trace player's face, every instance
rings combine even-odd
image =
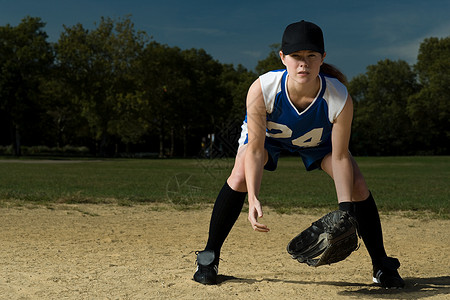
[[[323,63],[326,54],[322,55],[321,53],[313,51],[305,50],[301,50],[288,55],[284,55],[280,50],[280,56],[283,62],[286,67],[290,77],[300,83],[305,83],[316,78],[320,70],[320,67]]]

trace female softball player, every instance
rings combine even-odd
[[[373,281],[387,288],[403,288],[404,282],[397,271],[399,264],[398,260],[387,256],[383,244],[382,230],[377,208],[360,169],[348,150],[353,112],[352,100],[345,86],[345,76],[336,69],[324,63],[325,54],[322,30],[313,23],[302,21],[287,26],[283,34],[280,58],[287,69],[269,72],[259,77],[251,86],[248,92],[246,105],[247,114],[242,127],[242,131],[234,166],[230,175],[217,197],[212,213],[209,230],[209,235],[205,250],[197,253],[197,269],[194,275],[194,281],[205,284],[216,284],[221,247],[239,215],[247,194],[249,205],[248,219],[256,232],[268,232],[269,228],[257,220],[263,216],[259,194],[263,169],[275,171],[281,150],[299,154],[308,171],[320,168],[330,175],[334,181],[340,209],[347,211],[356,218],[359,224],[359,232],[367,248],[373,264]]]

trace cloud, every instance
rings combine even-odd
[[[198,34],[204,35],[219,36],[225,35],[225,32],[222,31],[217,29],[211,28],[203,28],[199,27],[195,28],[191,27],[192,28],[186,27],[171,27],[169,28],[165,28],[165,30],[173,32],[181,33]]]
[[[262,52],[260,51],[253,51],[250,50],[246,51],[241,51],[242,54],[252,58],[258,59],[261,58],[262,54]]]
[[[442,24],[440,24],[434,28],[431,29],[428,34],[427,37],[435,37],[442,38],[449,37],[450,35],[450,21],[447,22]]]
[[[392,45],[379,47],[374,49],[372,53],[378,56],[381,56],[389,58],[397,59],[401,59],[406,61],[409,63],[414,63],[417,57],[418,52],[420,44],[424,39],[419,38],[421,39],[417,39],[409,41],[405,41]]]
[[[419,36],[408,38],[410,39],[404,38],[400,35],[399,35],[394,39],[391,38],[386,40],[386,44],[382,46],[376,48],[371,51],[374,55],[396,59],[401,59],[406,61],[411,64],[414,64],[416,61],[419,49],[422,42],[427,38],[433,37],[444,38],[450,36],[450,22],[446,22],[448,23],[438,25],[426,31],[427,32]],[[394,41],[389,44],[389,40]]]
[[[195,35],[220,36],[224,36],[228,33],[224,31],[216,28],[208,27],[183,27],[167,26],[163,27],[151,26],[147,26],[148,28],[155,29],[159,31],[163,31],[167,34],[171,35],[176,34],[174,35],[179,35],[181,34],[186,36],[189,35]]]

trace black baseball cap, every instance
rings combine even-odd
[[[290,24],[286,28],[283,35],[282,42],[282,50],[285,55],[288,55],[294,52],[305,50],[309,50],[321,53],[323,55],[325,51],[324,46],[323,33],[320,27],[313,23],[302,20],[302,21]]]

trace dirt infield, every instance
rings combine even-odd
[[[50,207],[22,208],[18,207],[0,208],[0,299],[250,299],[450,299],[450,221],[407,218],[399,215],[381,215],[388,253],[399,258],[403,264],[400,271],[406,282],[406,288],[402,290],[383,290],[371,284],[371,267],[366,250],[363,246],[346,260],[335,265],[312,268],[292,260],[285,250],[286,243],[303,228],[319,217],[320,213],[281,215],[267,209],[264,221],[272,230],[266,234],[253,232],[243,212],[224,246],[219,270],[220,274],[218,286],[202,286],[191,280],[195,267],[195,250],[201,250],[206,240],[211,207],[185,211],[180,211],[168,206],[148,205],[129,207],[84,204],[80,205],[57,205]]]

